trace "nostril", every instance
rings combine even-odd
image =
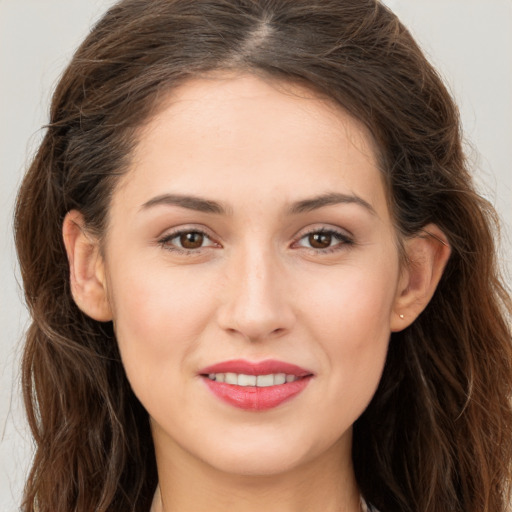
[[[272,330],[266,331],[263,329],[245,329],[241,328],[239,329],[230,327],[225,329],[225,330],[229,335],[240,336],[252,342],[262,341],[266,339],[271,339],[276,338],[286,333],[287,329],[282,327],[276,328]]]

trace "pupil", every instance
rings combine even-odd
[[[204,237],[201,233],[195,232],[191,232],[180,235],[180,242],[183,248],[189,249],[193,249],[200,248],[202,245]]]
[[[326,248],[330,246],[332,239],[332,235],[325,233],[316,233],[309,235],[309,241],[310,245],[314,248]]]

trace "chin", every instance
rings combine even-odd
[[[327,436],[314,442],[303,432],[290,432],[284,433],[281,429],[271,435],[251,435],[227,436],[221,441],[212,445],[200,447],[196,455],[214,469],[233,475],[257,477],[275,476],[287,473],[328,457],[330,453],[342,451],[345,444],[341,439],[329,441]],[[347,442],[352,441],[349,435]]]
[[[292,455],[278,450],[272,450],[272,453],[259,450],[252,450],[243,452],[240,450],[230,450],[228,454],[225,452],[214,457],[209,457],[209,460],[205,460],[213,469],[232,475],[237,475],[243,477],[260,477],[275,476],[289,472],[298,467],[304,462],[303,457],[297,457],[297,454]]]

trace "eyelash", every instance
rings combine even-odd
[[[207,247],[218,246],[212,239],[205,231],[198,228],[190,228],[188,229],[182,229],[168,234],[158,240],[158,244],[165,249],[171,252],[179,254],[185,254],[189,255],[196,254],[200,252]],[[202,236],[211,242],[209,245],[200,247],[196,249],[188,249],[174,245],[175,244],[170,244],[171,241],[181,237],[188,234],[197,234]]]
[[[330,254],[342,250],[343,247],[354,245],[354,240],[348,235],[338,230],[326,228],[315,228],[303,234],[294,240],[291,247],[301,247],[317,254]],[[182,229],[168,234],[158,240],[158,244],[164,249],[174,253],[190,255],[197,254],[208,247],[219,247],[219,244],[213,241],[209,234],[203,230],[197,229]],[[203,246],[193,249],[188,249],[169,243],[186,234],[197,234],[202,236],[211,242],[209,245]],[[326,235],[331,237],[338,242],[335,245],[324,248],[307,247],[299,244],[301,240],[305,239],[312,235]]]
[[[331,237],[338,242],[334,245],[325,248],[303,247],[308,250],[318,254],[330,254],[342,250],[348,246],[352,246],[355,242],[350,236],[343,232],[330,228],[315,228],[303,234],[292,244],[293,246],[298,245],[300,241],[312,235],[326,235]]]

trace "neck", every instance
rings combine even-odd
[[[173,449],[173,458],[166,459],[165,454],[160,452],[157,445],[157,458],[159,478],[159,485],[151,512],[173,512],[185,510],[194,510],[194,512],[218,512],[230,509],[239,512],[314,512],[357,512],[361,510],[360,497],[353,471],[350,454],[350,447],[340,446],[334,448],[324,455],[291,470],[282,473],[269,475],[241,475],[222,472],[187,454],[183,457],[176,457],[177,453]]]

